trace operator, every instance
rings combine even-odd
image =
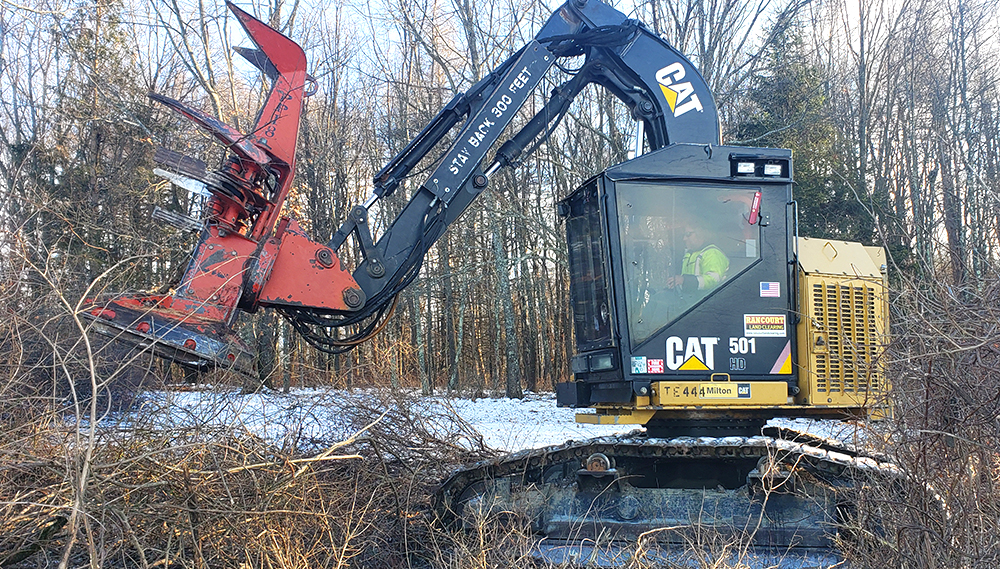
[[[679,288],[685,292],[697,290],[707,291],[715,288],[724,280],[730,263],[728,258],[723,251],[713,244],[707,244],[707,239],[703,226],[687,226],[683,236],[685,247],[685,253],[681,267],[681,274],[669,277],[666,283],[668,288]]]

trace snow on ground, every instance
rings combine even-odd
[[[357,426],[351,422],[351,409],[359,405],[380,409],[393,404],[391,399],[374,392],[333,390],[301,389],[286,394],[276,393],[243,394],[238,391],[187,391],[151,393],[127,422],[135,424],[142,423],[159,428],[230,428],[251,433],[279,446],[289,443],[324,446],[354,435]],[[448,417],[464,422],[480,433],[486,445],[497,450],[510,451],[560,444],[571,439],[581,439],[634,430],[632,426],[596,426],[575,423],[575,410],[556,407],[554,394],[528,394],[524,399],[490,398],[476,399],[410,396],[407,400],[412,421],[430,417]]]
[[[332,390],[296,390],[288,394],[270,392],[249,394],[234,390],[223,389],[200,391],[165,391],[149,393],[133,420],[148,421],[151,426],[161,428],[231,429],[250,433],[282,448],[293,442],[297,446],[327,446],[354,434],[354,428],[344,410],[362,400],[363,394],[356,395]]]
[[[352,436],[358,427],[351,422],[351,410],[361,405],[380,410],[395,403],[383,393],[362,390],[298,389],[287,394],[275,393],[244,394],[237,391],[178,391],[150,393],[139,410],[126,421],[131,424],[164,428],[233,429],[251,433],[279,447],[321,448]],[[635,427],[628,425],[592,425],[575,423],[575,410],[556,407],[554,394],[527,394],[524,399],[422,397],[414,393],[405,399],[412,420],[439,417],[451,418],[466,423],[480,433],[486,445],[497,450],[508,451],[562,444],[569,439],[577,440],[633,431]],[[803,419],[776,419],[770,423],[814,434],[821,437],[856,443],[859,432],[855,426],[835,421],[819,421]]]
[[[508,451],[562,444],[568,440],[577,440],[633,431],[636,427],[631,425],[594,425],[575,423],[575,414],[577,410],[557,407],[554,394],[529,394],[520,400],[503,398],[453,399],[434,398],[429,401],[429,406],[452,411],[473,427],[482,435],[487,446],[495,449]]]
[[[837,441],[858,447],[862,447],[871,435],[871,431],[866,426],[855,421],[846,422],[837,420],[821,420],[797,418],[778,418],[768,421],[769,425],[787,428],[793,430],[808,433],[817,437]]]

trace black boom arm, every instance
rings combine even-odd
[[[364,258],[352,274],[367,298],[364,308],[349,314],[290,309],[282,310],[308,341],[323,351],[338,352],[352,348],[378,329],[378,323],[393,304],[395,296],[415,278],[428,250],[486,187],[490,178],[498,169],[515,165],[521,155],[534,149],[550,135],[577,95],[590,83],[601,84],[627,105],[635,119],[643,122],[646,143],[653,151],[673,143],[720,144],[719,118],[713,97],[701,74],[684,56],[641,24],[598,0],[570,0],[552,15],[535,38],[467,92],[456,95],[436,117],[375,176],[373,197],[352,209],[349,218],[332,238],[328,246],[337,251],[353,233]],[[459,132],[441,160],[382,236],[374,242],[368,227],[368,209],[379,199],[391,195],[419,162],[431,153],[452,130],[461,124]],[[584,62],[571,79],[554,89],[548,102],[520,131],[499,147],[488,167],[483,167],[488,154],[551,67],[560,59],[583,55]],[[353,335],[343,336],[333,330],[348,325],[361,325]]]

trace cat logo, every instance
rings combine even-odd
[[[686,73],[683,65],[679,62],[675,62],[659,70],[656,74],[656,78],[674,116],[679,117],[692,110],[703,111],[702,105],[690,82],[679,82],[684,78]]]
[[[666,340],[666,365],[670,370],[681,371],[713,371],[715,366],[714,352],[715,346],[719,344],[720,337],[690,337],[685,339],[673,335]]]

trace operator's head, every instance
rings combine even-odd
[[[683,238],[685,247],[690,250],[700,249],[705,243],[705,229],[696,221],[686,225],[684,229]]]

